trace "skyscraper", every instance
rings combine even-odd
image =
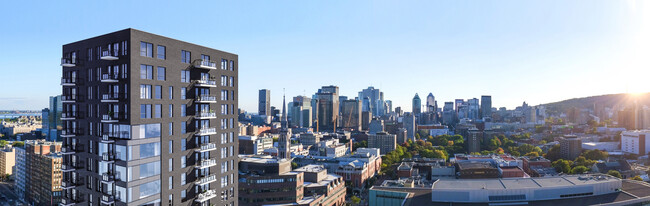
[[[435,98],[433,94],[431,93],[429,93],[428,97],[427,95],[426,106],[426,112],[436,112],[436,107]]]
[[[56,96],[52,96],[48,99],[50,100],[49,105],[48,120],[43,119],[43,121],[47,121],[48,130],[47,134],[46,132],[48,141],[61,141],[62,120],[61,120],[63,113],[62,114],[63,106],[62,102],[67,102],[76,101],[77,95],[68,95],[64,96],[60,95]]]
[[[448,125],[453,124],[456,118],[456,113],[454,109],[454,102],[445,102],[443,109],[443,123]]]
[[[293,98],[293,102],[290,103],[291,107],[289,108],[292,114],[291,119],[291,126],[298,127],[312,127],[312,111],[311,98],[304,96],[297,96]]]
[[[416,93],[412,101],[412,113],[415,115],[417,115],[421,113],[421,100],[418,95],[417,93]]]
[[[491,118],[492,116],[492,109],[491,96],[487,95],[483,95],[482,97],[481,95],[481,118]]]
[[[260,90],[259,91],[259,102],[258,113],[259,115],[263,115],[270,116],[271,114],[270,95],[270,90],[266,89],[262,89]]]
[[[317,111],[318,119],[318,131],[330,131],[335,132],[338,120],[339,108],[339,88],[336,86],[323,86],[316,95],[318,99],[318,113]]]
[[[415,116],[411,113],[405,112],[407,113],[404,113],[403,121],[403,125],[404,127],[407,131],[407,138],[412,140],[414,143],[416,139],[415,138],[416,127]]]
[[[480,108],[479,105],[479,100],[476,98],[471,98],[473,99],[468,99],[467,104],[468,102],[468,109],[469,113],[468,114],[468,118],[474,120],[478,119],[480,114],[479,113]]]
[[[361,130],[361,120],[362,122],[361,114],[362,116],[361,107],[361,102],[357,99],[352,99],[350,100],[346,100],[342,102],[341,103],[341,110],[342,108],[341,115],[341,126],[342,128],[346,128],[354,130]]]
[[[238,55],[133,29],[126,29],[64,45],[63,44],[62,73],[63,96],[70,100],[63,103],[63,165],[63,205],[168,205],[237,205],[238,149],[235,135],[237,131],[238,69]]]
[[[373,115],[379,116],[384,115],[385,111],[385,104],[383,94],[379,89],[375,89],[375,88],[371,86],[359,92],[359,99],[363,101],[364,106],[363,111],[371,111]],[[366,101],[368,102],[366,108]]]

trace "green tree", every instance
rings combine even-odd
[[[587,159],[592,160],[603,160],[607,159],[608,155],[609,154],[605,151],[601,151],[597,149],[595,150],[589,150],[585,151],[582,155],[583,156]]]
[[[574,165],[579,166],[590,167],[594,165],[596,161],[592,160],[589,160],[582,156],[580,156],[574,160]]]
[[[590,170],[587,167],[583,166],[577,166],[572,169],[571,170],[571,174],[582,174]]]
[[[557,170],[555,171],[560,172],[568,174],[572,171],[571,170],[572,161],[569,160],[559,159],[553,162],[552,161],[552,166]]]
[[[558,144],[550,148],[549,150],[544,157],[549,160],[553,161],[557,160],[561,158],[560,151],[560,145]]]
[[[536,152],[529,152],[531,153],[527,153],[523,156],[533,157],[537,157],[540,155]]]
[[[361,200],[360,198],[356,196],[352,196],[351,199],[351,200],[354,205],[358,205],[359,204]]]
[[[15,147],[22,147],[24,146],[24,142],[22,141],[17,141],[13,142],[12,146]]]
[[[294,162],[291,162],[291,166],[293,170],[294,169],[298,168],[298,164]]]
[[[618,178],[622,178],[622,175],[620,174],[621,173],[615,170],[609,170],[607,173],[607,174]]]
[[[524,144],[518,147],[517,146],[517,151],[521,154],[525,154],[533,152],[535,152],[539,154],[543,153],[542,152],[541,148],[528,144]]]
[[[5,147],[3,146],[7,145],[8,142],[5,140],[0,140],[0,147]]]
[[[639,181],[643,181],[643,179],[638,175],[636,176],[635,176],[629,179]]]

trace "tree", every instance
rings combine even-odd
[[[352,195],[351,200],[353,204],[357,205],[359,204],[361,200],[360,198],[356,196],[353,196]]]
[[[24,142],[20,141],[17,141],[13,142],[12,146],[15,147],[22,147],[24,146]]]
[[[583,156],[587,159],[592,160],[603,160],[607,159],[608,155],[609,154],[605,151],[601,151],[597,149],[595,150],[589,150],[585,151],[582,155]]]
[[[552,148],[551,147],[547,153],[546,152],[545,158],[550,160],[553,161],[557,160],[561,158],[560,151],[560,146],[558,143],[556,146],[555,144]]]
[[[574,164],[577,166],[581,166],[588,167],[588,168],[594,165],[596,161],[592,160],[589,160],[582,156],[580,156],[574,160]]]
[[[0,140],[0,147],[4,147],[8,142],[5,140]]]
[[[621,173],[615,170],[609,170],[607,173],[607,174],[618,178],[622,178],[622,175],[620,174]]]
[[[571,174],[582,174],[590,170],[587,167],[583,166],[578,166],[574,167],[571,171]]]
[[[520,154],[525,154],[533,152],[537,152],[538,154],[542,153],[542,151],[539,147],[528,144],[524,144],[516,148]]]
[[[567,174],[571,172],[571,169],[572,161],[569,160],[559,159],[553,162],[552,161],[552,166],[557,170],[555,171],[565,173]]]
[[[643,181],[643,179],[638,175],[636,176],[635,176],[629,179],[639,181]]]
[[[293,170],[294,169],[298,168],[298,164],[294,162],[291,162],[291,166]]]
[[[540,155],[536,152],[530,152],[528,153],[527,153],[523,156],[533,157],[537,157]]]

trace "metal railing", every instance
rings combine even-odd
[[[199,96],[195,99],[198,101],[216,101],[217,99],[217,97],[215,96]]]
[[[201,135],[206,135],[214,133],[216,133],[216,128],[200,128],[199,130],[198,128],[198,133],[196,134]]]
[[[215,68],[216,70],[217,64],[218,63],[207,60],[201,59],[197,59],[199,60],[195,60],[195,66],[200,67],[206,67]]]

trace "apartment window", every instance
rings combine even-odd
[[[155,114],[154,118],[161,118],[162,116],[162,105],[160,104],[156,104],[154,108],[155,112],[153,113]]]
[[[221,93],[221,100],[228,100],[228,90],[222,90]]]
[[[157,58],[160,59],[166,59],[166,47],[161,45],[158,45],[157,48]]]
[[[173,158],[172,158],[167,161],[169,161],[168,170],[169,171],[171,172],[173,169]]]
[[[157,99],[162,99],[162,86],[160,85],[156,85],[155,88],[154,92],[155,92],[154,98]]]
[[[173,87],[171,86],[169,86],[169,95],[168,93],[169,99],[173,99]]]
[[[173,204],[173,196],[171,193],[169,196],[169,206],[172,206]]]
[[[186,111],[187,109],[186,104],[182,104],[181,107],[181,116],[184,117],[186,116]]]
[[[181,61],[184,63],[190,63],[191,59],[191,52],[183,50],[181,52]]]
[[[141,42],[140,51],[140,55],[142,56],[149,57],[153,57],[153,44],[145,42]]]
[[[126,55],[128,54],[127,51],[127,41],[122,41],[122,49],[123,47],[122,51],[122,55]]]
[[[227,70],[227,68],[228,60],[224,59],[222,59],[221,64],[221,69],[223,70]]]
[[[181,122],[181,133],[184,134],[186,133],[186,123],[185,122]]]
[[[186,143],[187,143],[186,139],[182,139],[181,142],[181,151],[185,151],[186,149]]]
[[[227,76],[223,75],[221,77],[221,86],[226,86],[227,84]]]
[[[173,189],[173,176],[170,176],[168,179],[168,188],[169,190]]]
[[[186,198],[186,190],[182,190],[181,193],[181,198],[184,199]]]
[[[144,85],[144,84],[140,86],[140,98],[143,99],[151,99],[152,95],[151,90],[151,85]]]
[[[181,159],[181,168],[185,168],[186,166],[186,156],[182,156]]]
[[[159,180],[157,180],[152,182],[141,184],[139,187],[140,191],[139,198],[142,198],[160,193],[161,187],[161,181]]]
[[[188,83],[190,82],[190,71],[181,71],[181,82]]]
[[[173,134],[173,124],[171,121],[169,124],[169,136],[172,136]]]
[[[187,90],[184,86],[182,89],[181,87],[181,99],[184,99],[182,100],[186,99],[186,94]]]
[[[230,76],[232,77],[229,77],[229,81],[228,82],[230,87],[234,87],[234,77]]]
[[[140,111],[140,115],[142,119],[152,118],[151,117],[151,105],[145,104],[141,104]]]
[[[230,71],[234,71],[234,62],[235,61],[231,60],[229,65],[229,69]]]
[[[159,170],[161,169],[160,165],[160,161],[155,161],[157,162],[154,162],[142,164],[139,166],[140,174],[140,179],[150,177],[155,175],[159,175],[161,171]]]
[[[181,175],[181,185],[185,185],[186,183],[186,175],[187,174],[183,173]]]
[[[164,67],[157,67],[157,80],[161,80],[162,81],[166,80],[166,68]]]
[[[169,104],[169,112],[168,110],[169,114],[168,116],[171,117],[173,117],[173,104]]]
[[[146,65],[142,64],[141,67],[140,75],[141,79],[153,79],[153,66],[150,65]]]

